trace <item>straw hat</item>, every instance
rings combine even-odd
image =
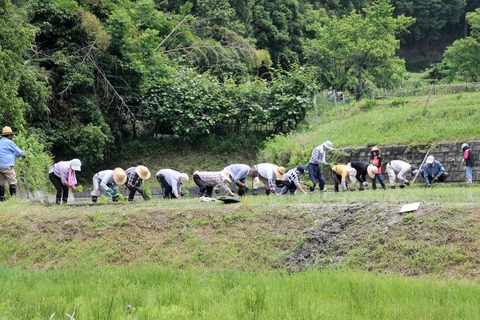
[[[373,179],[375,175],[378,171],[378,168],[376,166],[372,165],[368,165],[367,170],[369,177]]]
[[[2,134],[0,135],[4,136],[11,135],[15,135],[16,133],[12,131],[11,127],[7,126],[6,126],[2,128]]]
[[[138,165],[135,170],[138,175],[141,179],[146,180],[150,178],[151,176],[151,174],[149,170],[146,166],[140,165]]]
[[[127,179],[125,172],[122,168],[117,167],[116,169],[115,167],[113,174],[113,178],[116,184],[121,185],[125,183]]]
[[[231,183],[230,174],[227,172],[229,171],[224,170],[220,171],[220,172],[224,179],[230,183]]]
[[[179,182],[182,184],[186,184],[189,180],[189,176],[185,173],[181,173],[179,178]]]
[[[284,179],[285,171],[285,167],[281,166],[278,167],[274,169],[276,170],[274,170],[276,175],[278,179],[282,180]]]

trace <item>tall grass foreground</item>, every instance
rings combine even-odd
[[[17,269],[0,269],[0,318],[5,319],[308,319],[479,319],[480,313],[477,298],[480,292],[480,286],[476,282],[441,281],[425,278],[402,278],[398,276],[336,270],[322,272],[312,271],[290,274],[282,272],[252,273],[237,271],[215,271],[167,270],[152,266],[131,267],[78,270],[61,270],[42,272],[27,272]]]

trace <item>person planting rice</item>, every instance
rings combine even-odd
[[[99,172],[94,175],[93,180],[93,185],[94,189],[91,193],[92,199],[93,202],[97,202],[98,196],[102,195],[101,194],[101,189],[108,193],[112,198],[112,202],[117,202],[119,198],[118,191],[118,186],[123,184],[126,182],[127,178],[125,171],[121,168],[118,167],[113,170],[104,170]]]

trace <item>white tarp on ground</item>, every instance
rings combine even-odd
[[[415,202],[417,203],[412,203],[403,205],[400,211],[400,213],[410,212],[418,210],[420,203],[421,202]]]

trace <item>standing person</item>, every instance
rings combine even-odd
[[[128,201],[133,201],[136,192],[138,191],[142,196],[144,200],[149,200],[148,196],[143,189],[143,184],[144,180],[150,179],[151,174],[148,168],[142,165],[137,166],[128,168],[125,172],[127,178],[125,184],[129,191]]]
[[[372,190],[376,190],[377,186],[376,185],[376,181],[378,178],[378,180],[385,191],[386,188],[382,174],[382,159],[380,155],[380,149],[377,147],[373,147],[371,150],[371,164],[377,167],[377,172],[372,180]]]
[[[388,176],[391,189],[395,189],[396,185],[396,179],[400,180],[399,181],[399,187],[403,189],[405,185],[411,185],[406,176],[410,172],[413,176],[418,172],[417,168],[404,161],[400,160],[393,160],[388,162],[386,166],[386,171]],[[398,173],[396,176],[396,171]]]
[[[367,174],[372,180],[374,178],[376,173],[377,173],[378,168],[372,165],[365,162],[359,161],[354,161],[349,164],[349,165],[356,170],[357,174],[356,173],[356,178],[359,182],[360,183],[359,190],[364,190],[364,187],[368,186],[366,179]]]
[[[339,183],[341,186],[343,191],[347,191],[348,190],[347,181],[347,176],[349,177],[352,183],[352,190],[355,188],[357,171],[349,165],[337,164],[331,167],[332,170],[331,173],[334,183],[334,191],[337,192],[339,191]]]
[[[118,167],[113,170],[104,170],[99,172],[94,175],[93,180],[93,185],[94,189],[91,193],[92,199],[93,202],[97,202],[98,196],[102,195],[101,194],[100,188],[107,192],[112,198],[112,202],[117,202],[119,198],[118,192],[117,190],[119,185],[121,185],[125,183],[127,179],[125,171],[121,168]]]
[[[285,179],[283,188],[281,190],[280,194],[285,194],[288,192],[293,195],[297,189],[297,188],[304,194],[306,194],[306,191],[302,188],[301,184],[306,184],[302,181],[300,181],[300,177],[305,173],[305,169],[303,166],[299,166],[296,168],[290,169],[285,175]]]
[[[422,171],[423,169],[423,177],[425,181],[427,187],[430,187],[433,181],[437,181],[441,182],[445,181],[448,176],[448,174],[445,170],[444,166],[437,160],[435,160],[434,156],[428,156],[426,160],[426,162],[423,166]]]
[[[270,193],[279,194],[276,190],[276,186],[283,187],[283,182],[285,175],[285,168],[282,166],[278,166],[274,164],[268,163],[261,163],[254,166],[254,167],[258,172],[258,177],[253,179],[253,193],[255,196],[258,192],[258,188],[261,180],[265,187],[266,191],[266,195],[269,195]]]
[[[223,188],[225,192],[231,196],[234,196],[235,194],[227,185],[225,182],[231,183],[230,177],[227,172],[222,170],[222,171],[213,172],[199,171],[195,171],[193,174],[193,179],[195,183],[199,188],[199,197],[211,197],[215,186],[219,186]]]
[[[325,185],[325,179],[322,172],[322,168],[319,166],[326,167],[330,166],[326,162],[326,151],[332,150],[333,146],[331,141],[326,141],[322,144],[313,149],[310,160],[308,165],[309,171],[309,177],[313,184],[314,185],[309,188],[312,193],[315,189],[318,180],[320,192],[324,191]]]
[[[156,174],[157,181],[161,184],[164,194],[164,198],[171,199],[176,199],[180,197],[182,193],[181,189],[182,185],[185,185],[189,180],[189,176],[185,173],[181,173],[172,169],[167,168],[159,170]]]
[[[238,186],[238,195],[241,196],[245,195],[248,191],[248,187],[246,183],[246,178],[251,177],[255,178],[258,174],[256,170],[245,164],[232,164],[222,169],[228,173],[233,183]]]
[[[9,126],[5,126],[2,130],[0,141],[0,201],[5,201],[5,186],[8,181],[10,196],[13,198],[16,194],[16,186],[17,182],[16,175],[14,168],[16,158],[20,157],[27,158],[26,153],[21,149],[12,141],[15,134]]]
[[[470,146],[466,143],[461,144],[461,148],[463,152],[463,158],[462,162],[465,162],[466,182],[468,184],[472,184],[473,178],[474,157],[471,151]]]
[[[81,167],[82,163],[79,159],[73,159],[69,161],[60,161],[52,165],[49,171],[49,179],[52,183],[56,189],[56,204],[67,203],[68,200],[69,188],[73,191],[77,191],[75,185],[77,184],[76,171],[81,171]]]

